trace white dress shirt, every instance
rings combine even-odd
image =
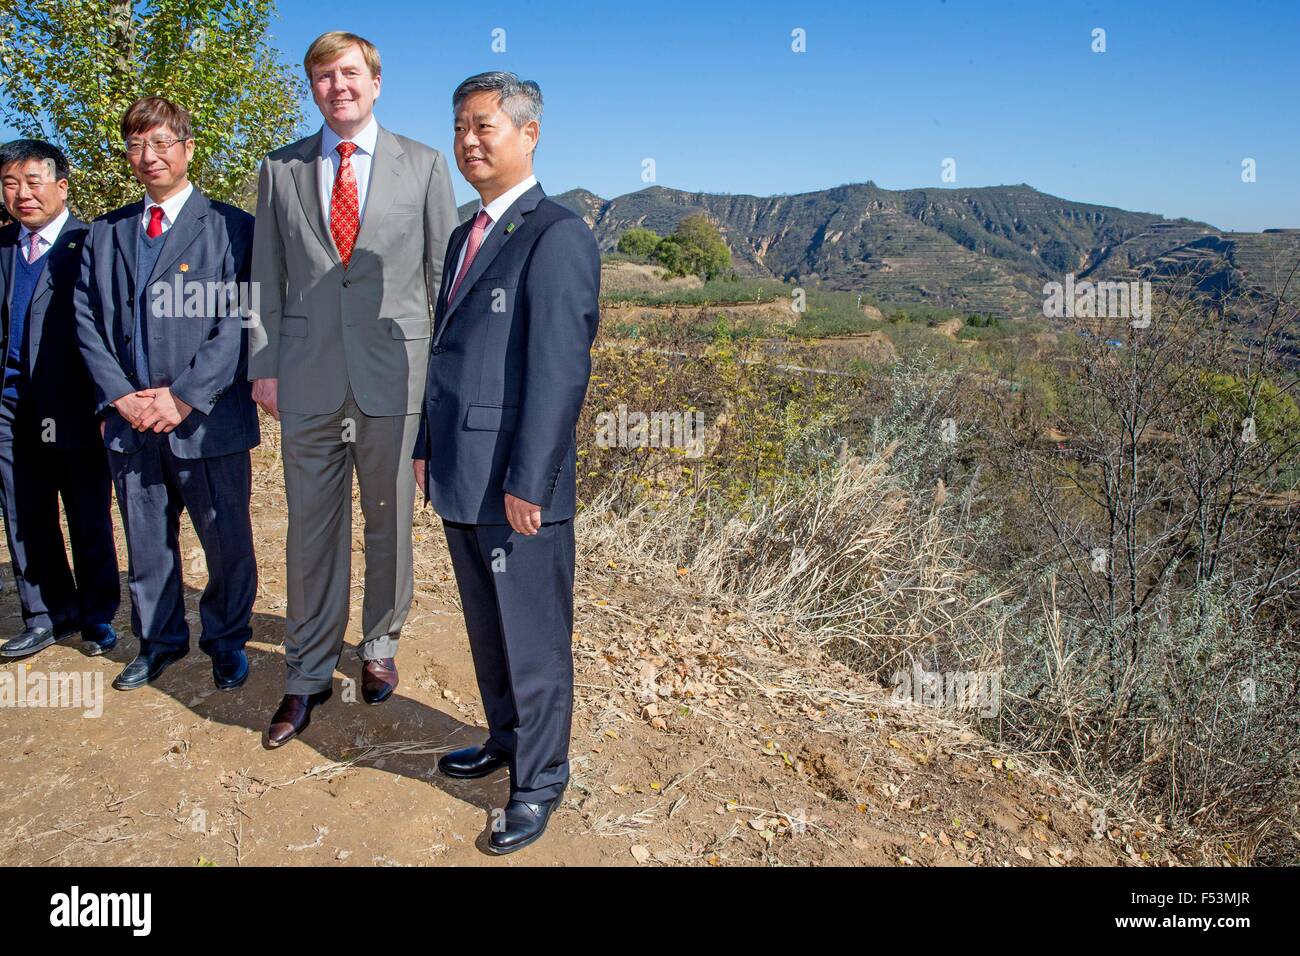
[[[69,210],[65,207],[61,213],[45,226],[35,231],[38,238],[38,258],[42,257],[52,246],[70,215]],[[33,232],[24,225],[20,228],[19,247],[19,252],[26,261],[30,248],[30,237]]]
[[[486,210],[489,218],[482,239],[484,243],[496,222],[523,193],[538,183],[535,175],[531,175],[495,199],[485,207],[481,201],[477,212]],[[467,250],[469,235],[467,231],[465,240],[462,244],[457,260],[456,268],[453,274],[453,281],[459,274]]]
[[[160,204],[146,194],[144,201],[144,208],[141,218],[141,229],[147,229],[150,218],[150,209],[154,206],[159,206],[163,209],[162,224],[162,229],[164,233],[171,228],[180,212],[194,190],[193,183],[188,183],[183,189]]]
[[[356,136],[347,139],[357,146],[351,158],[357,186],[358,198],[358,223],[363,222],[373,156],[376,148],[379,127],[372,114],[369,124]],[[326,124],[322,128],[320,175],[320,192],[326,223],[330,223],[333,188],[342,159],[337,149],[338,144],[345,140]]]

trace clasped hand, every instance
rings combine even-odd
[[[139,390],[121,397],[113,403],[117,411],[136,431],[145,432],[168,433],[178,426],[192,411],[192,407],[165,387]]]

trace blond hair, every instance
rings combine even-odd
[[[358,35],[343,31],[331,31],[318,36],[309,47],[303,61],[304,68],[309,84],[313,81],[312,71],[315,66],[332,62],[344,54],[354,45],[359,47],[372,75],[377,76],[381,75],[381,64],[379,52],[373,43]]]

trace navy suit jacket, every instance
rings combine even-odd
[[[143,438],[110,405],[120,397],[151,384],[136,375],[134,342],[137,292],[143,283],[149,291],[146,350],[151,380],[165,384],[194,410],[168,435],[171,450],[178,458],[195,459],[247,451],[260,441],[259,422],[246,372],[247,331],[236,300],[229,302],[206,293],[210,283],[248,283],[250,276],[253,217],[235,206],[208,200],[196,187],[164,236],[164,245],[151,276],[138,277],[135,270],[143,200],[129,204],[95,220],[89,227],[75,296],[77,328],[81,351],[94,384],[95,409],[106,419],[104,442],[110,450],[128,454],[139,449]],[[189,307],[194,289],[204,289],[201,310]]]
[[[78,349],[73,300],[87,224],[70,214],[54,243],[44,257],[44,269],[32,296],[26,321],[28,345],[28,377],[22,397],[23,410],[57,449],[93,448],[101,443],[91,381]],[[0,230],[0,362],[7,351],[12,318],[10,314],[11,283],[21,226],[15,222]],[[52,434],[44,432],[47,422],[53,422]]]
[[[476,524],[507,524],[503,496],[507,492],[541,507],[543,522],[572,518],[576,507],[576,425],[590,377],[590,350],[597,332],[600,258],[596,241],[582,218],[546,197],[539,184],[524,192],[492,227],[452,301],[447,301],[460,249],[472,224],[467,221],[454,231],[448,245],[435,317],[420,428],[414,458],[426,460],[427,497],[444,520]]]

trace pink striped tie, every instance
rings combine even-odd
[[[39,257],[39,244],[40,237],[38,233],[33,232],[29,234],[30,242],[30,247],[27,258],[28,264],[34,264]]]
[[[448,304],[453,299],[471,264],[481,244],[490,218],[485,209],[481,209],[475,219],[468,238],[466,253],[461,267],[456,277],[448,297]]]

